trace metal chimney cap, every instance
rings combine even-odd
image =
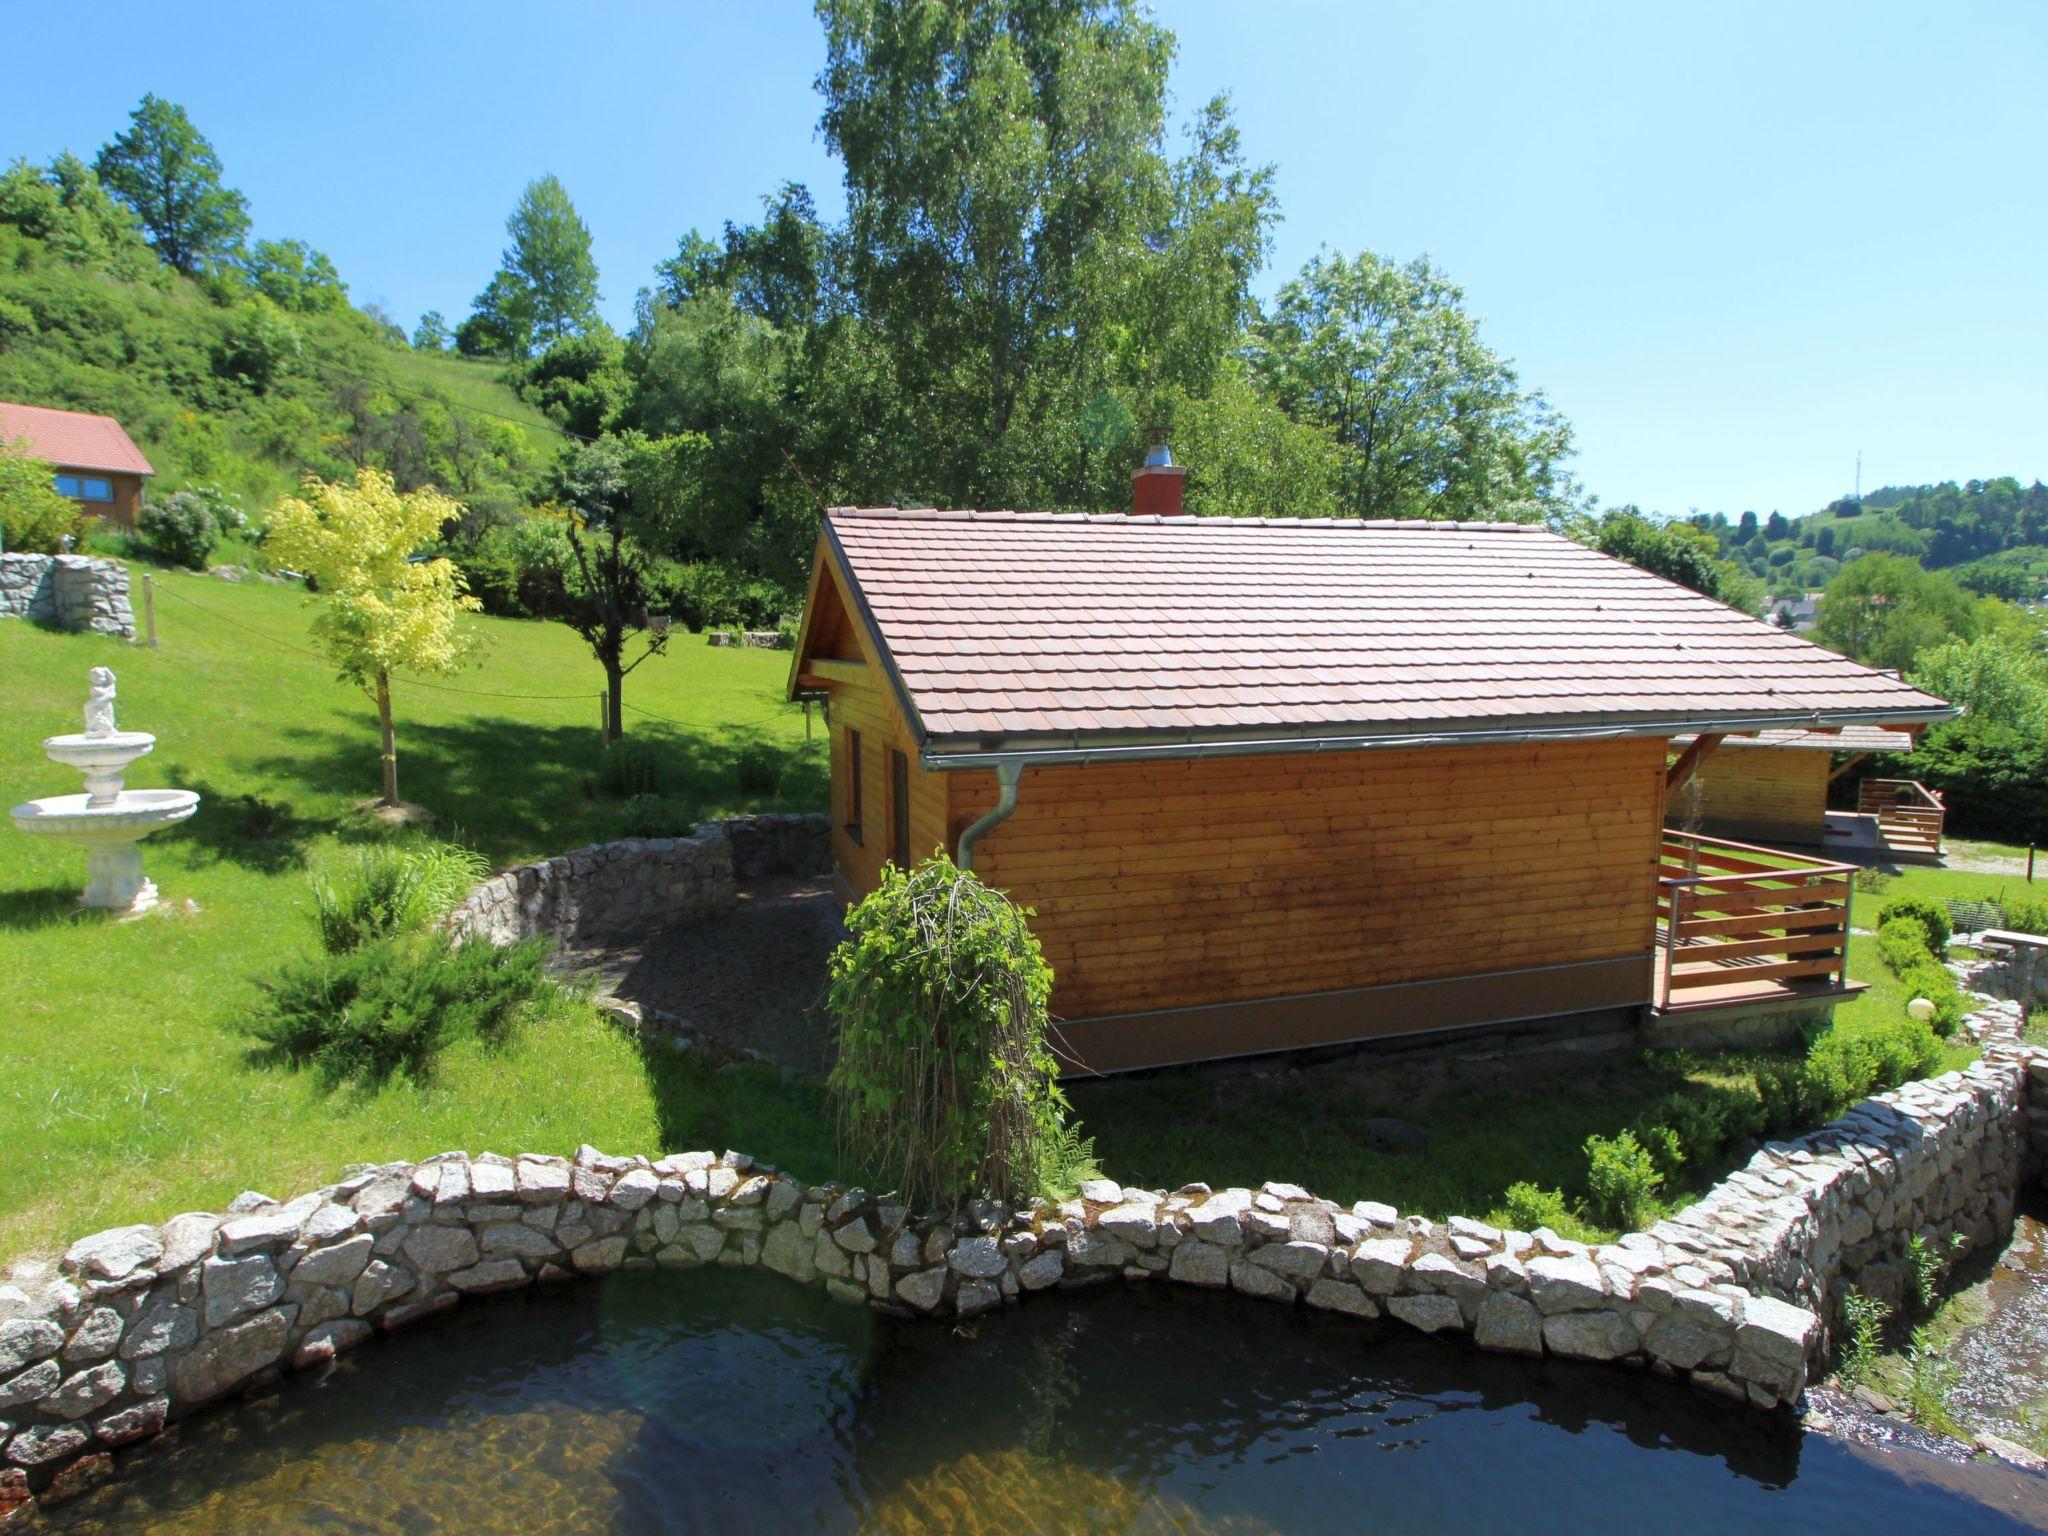
[[[1174,467],[1171,453],[1166,441],[1166,431],[1162,426],[1146,427],[1147,448],[1142,465],[1147,468],[1159,468]]]

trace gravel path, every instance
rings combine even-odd
[[[833,1060],[830,1029],[821,1007],[830,952],[846,935],[828,879],[760,881],[741,888],[737,907],[729,913],[679,924],[632,944],[577,954],[572,962],[577,968],[596,971],[612,994],[676,1016],[685,1027],[733,1046],[755,1051],[809,1076],[823,1076]]]

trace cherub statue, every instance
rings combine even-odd
[[[116,686],[115,674],[107,667],[93,667],[89,672],[90,692],[84,707],[85,734],[90,737],[105,737],[116,733],[115,710]]]

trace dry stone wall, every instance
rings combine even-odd
[[[0,617],[18,617],[64,629],[133,638],[135,631],[127,569],[120,562],[66,554],[0,553]]]
[[[572,946],[589,946],[637,936],[669,923],[729,909],[736,901],[738,880],[820,873],[829,866],[829,821],[823,815],[764,815],[702,824],[687,838],[635,838],[581,849],[502,872],[481,883],[445,920],[448,930],[462,937],[481,936],[503,945],[542,935]]]

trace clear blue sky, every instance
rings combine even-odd
[[[1219,89],[1231,93],[1250,155],[1277,163],[1284,219],[1264,293],[1320,246],[1433,256],[1463,286],[1489,337],[1578,429],[1580,475],[1603,503],[1804,512],[1847,490],[1861,448],[1865,486],[1998,474],[2048,477],[2048,92],[2048,7],[2041,4],[1391,5],[1164,0],[1156,12],[1181,38],[1173,88],[1183,113]],[[787,178],[809,181],[828,214],[840,209],[837,173],[815,135],[820,31],[802,0],[717,4],[89,4],[0,0],[0,37],[49,69],[13,69],[0,104],[0,155],[92,154],[148,89],[185,104],[251,202],[258,234],[302,237],[332,254],[358,300],[378,300],[408,323],[427,307],[459,319],[496,264],[504,216],[528,178],[558,173],[593,230],[613,322],[684,229],[754,216],[760,195]]]

